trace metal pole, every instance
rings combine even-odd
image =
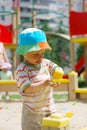
[[[83,11],[85,11],[85,0],[82,0]]]
[[[74,49],[75,51],[74,47],[74,43],[72,43],[72,37],[70,37],[70,51],[71,63],[72,67],[71,65],[72,68],[70,69],[75,70],[75,54]],[[69,6],[69,14],[72,8],[72,1],[70,0],[68,0]]]
[[[68,0],[69,8],[69,12],[72,8],[72,1],[70,0]]]
[[[34,0],[32,0],[32,27],[35,27],[36,25],[36,12],[34,6],[35,5]]]

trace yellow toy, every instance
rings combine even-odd
[[[56,67],[52,74],[52,79],[62,79],[64,74],[63,70],[59,69]]]
[[[54,113],[49,116],[52,118],[58,118],[56,119],[61,118],[62,118],[62,115],[59,113]]]
[[[69,128],[70,122],[69,118],[65,117],[61,117],[63,116],[60,114],[54,113],[56,114],[52,114],[51,116],[43,118],[42,123],[42,127],[43,125],[42,130],[49,130],[47,129],[51,130],[55,130],[53,129],[58,128],[58,130],[61,130],[63,128],[66,130],[67,130],[68,126]]]
[[[64,79],[62,79],[64,74],[63,70],[57,67],[56,67],[52,73],[52,82],[64,82],[62,80]]]
[[[68,117],[72,117],[73,115],[73,113],[71,112],[66,112],[65,116]]]

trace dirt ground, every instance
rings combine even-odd
[[[71,112],[73,115],[70,119],[69,117],[70,121],[70,130],[79,130],[83,128],[87,127],[87,101],[81,101],[83,102],[79,101],[76,101],[72,102],[68,102],[56,103],[57,108],[57,112],[63,114],[61,115],[65,115],[67,112]]]
[[[63,116],[65,116],[66,112],[72,112],[73,114],[73,115],[70,119],[70,130],[80,130],[82,128],[87,127],[87,102],[75,101],[73,102],[56,102],[56,104],[57,112],[61,114]],[[20,102],[0,102],[0,130],[21,130],[21,119],[22,103]]]

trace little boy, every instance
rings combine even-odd
[[[16,53],[24,56],[24,62],[19,65],[16,72],[16,78],[19,91],[20,95],[21,94],[23,102],[22,119],[22,130],[41,130],[41,122],[43,117],[47,117],[48,116],[52,113],[56,112],[55,103],[54,104],[53,93],[53,87],[55,87],[59,85],[56,83],[52,83],[51,80],[51,75],[54,69],[57,67],[59,71],[63,71],[61,67],[58,67],[58,65],[47,59],[43,58],[46,49],[52,50],[50,49],[52,48],[48,45],[45,33],[41,30],[36,28],[29,28],[27,29],[26,29],[19,34],[19,45],[17,49],[16,48]]]

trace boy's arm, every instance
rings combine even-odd
[[[50,80],[44,80],[46,81],[42,81],[38,83],[33,83],[29,86],[26,88],[25,88],[24,92],[27,93],[33,93],[41,90],[42,89],[43,89],[49,85],[50,84]]]

